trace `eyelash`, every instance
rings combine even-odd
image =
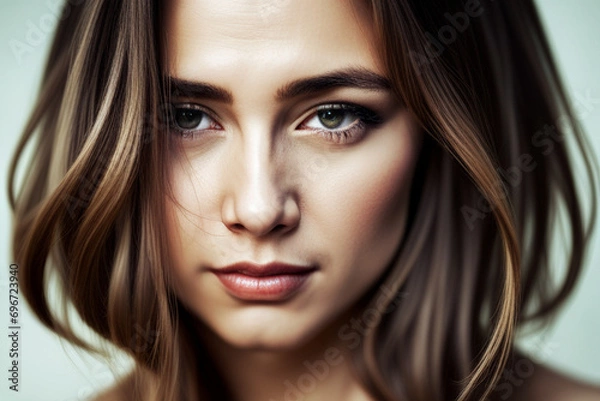
[[[382,118],[374,111],[362,106],[351,103],[330,103],[317,106],[315,111],[305,118],[296,129],[300,130],[313,131],[328,140],[337,144],[347,144],[356,142],[363,138],[368,128],[382,123]],[[195,139],[202,131],[223,130],[222,126],[216,122],[210,111],[198,105],[186,103],[187,104],[171,104],[167,118],[169,128],[185,139]],[[344,111],[342,122],[347,120],[348,115],[353,117],[350,124],[346,127],[341,129],[313,128],[306,126],[307,122],[319,117],[318,113],[323,111]],[[183,111],[189,111],[192,110],[202,113],[200,117],[199,125],[204,124],[204,119],[207,118],[211,120],[210,127],[199,130],[196,128],[186,129],[179,126],[175,120],[175,113]]]
[[[223,130],[222,126],[216,122],[210,111],[196,104],[185,103],[183,104],[171,104],[166,115],[166,120],[170,130],[174,131],[184,139],[194,139],[201,131],[210,130]],[[186,129],[178,126],[175,119],[176,113],[180,111],[193,111],[200,112],[202,118],[199,123],[203,123],[206,118],[212,120],[211,126],[216,124],[216,127],[207,129],[199,130],[196,128]]]
[[[345,128],[339,129],[322,129],[306,128],[306,130],[314,131],[332,142],[340,144],[347,144],[356,142],[362,138],[366,132],[367,128],[374,126],[382,123],[382,118],[376,112],[365,107],[350,103],[331,103],[317,106],[316,111],[302,121],[299,129],[305,126],[306,122],[318,117],[318,113],[321,111],[340,110],[346,112],[345,115],[350,115],[354,117],[350,125]]]

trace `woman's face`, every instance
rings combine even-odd
[[[170,2],[165,18],[168,73],[172,81],[173,105],[170,134],[180,146],[173,151],[170,175],[174,199],[167,197],[168,232],[175,291],[182,302],[222,339],[237,347],[260,349],[288,349],[302,345],[348,310],[370,288],[388,266],[404,232],[410,183],[420,141],[416,122],[389,89],[368,10],[361,1],[313,0],[293,1],[179,0]]]

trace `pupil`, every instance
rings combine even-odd
[[[203,115],[201,111],[192,109],[177,109],[176,112],[175,119],[176,123],[180,128],[189,129],[197,127],[200,123],[202,121]]]
[[[342,122],[344,118],[344,111],[338,110],[320,110],[318,114],[319,121],[327,128],[331,129],[339,127]]]

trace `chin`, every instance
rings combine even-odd
[[[241,349],[267,351],[291,351],[302,347],[315,338],[316,333],[321,329],[317,324],[313,327],[299,324],[298,319],[292,323],[288,321],[280,319],[275,319],[271,322],[252,320],[235,319],[227,324],[213,328],[214,333],[223,341],[233,347]]]
[[[281,352],[292,351],[300,348],[307,343],[307,339],[301,336],[295,336],[287,334],[283,334],[278,336],[267,336],[261,335],[249,337],[242,337],[238,335],[231,336],[226,338],[222,337],[223,340],[233,347],[240,349],[256,351],[277,352]]]

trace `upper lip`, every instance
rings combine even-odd
[[[241,262],[218,268],[209,269],[215,273],[230,274],[235,273],[258,277],[265,276],[271,276],[287,274],[300,274],[309,272],[315,270],[315,267],[310,265],[295,265],[278,262],[273,262],[265,264],[258,264],[250,262]]]

